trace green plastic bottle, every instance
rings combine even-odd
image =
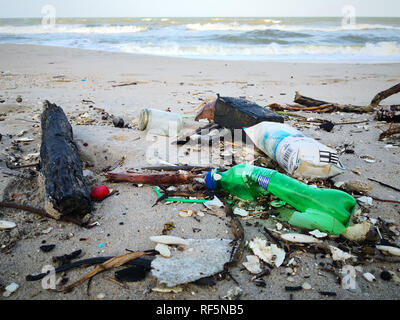
[[[341,234],[348,227],[349,220],[356,207],[356,200],[348,194],[339,190],[323,189],[314,188],[278,172],[274,170],[243,164],[235,166],[224,172],[213,170],[208,173],[206,177],[206,184],[208,189],[225,191],[244,200],[250,200],[271,194],[286,202],[298,211],[293,213],[287,222],[296,227],[308,229],[318,229],[323,232],[331,234]]]

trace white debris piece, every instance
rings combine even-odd
[[[355,258],[355,256],[345,252],[338,248],[333,246],[329,245],[330,251],[331,249],[332,259],[335,261],[344,261],[351,258]]]
[[[237,215],[245,217],[248,216],[249,213],[245,210],[240,208],[235,208],[233,211],[234,214]]]
[[[8,297],[13,293],[19,288],[19,285],[18,284],[13,282],[14,283],[12,283],[5,287],[5,292],[3,294],[4,297]]]
[[[368,221],[363,221],[365,222],[348,227],[342,234],[345,238],[350,240],[355,241],[365,240],[366,236],[370,229],[371,225]]]
[[[236,300],[241,295],[243,291],[240,287],[236,286],[232,288],[231,288],[223,298],[229,300]]]
[[[260,273],[262,271],[260,266],[260,262],[258,257],[254,255],[248,255],[247,257],[246,255],[247,261],[248,262],[243,262],[243,264],[250,273],[256,274]]]
[[[374,200],[370,197],[366,196],[362,196],[362,197],[357,198],[357,200],[367,205],[372,205],[372,200]]]
[[[370,273],[366,272],[368,273],[364,273],[363,275],[364,279],[365,279],[369,282],[373,282],[377,280],[376,279],[374,275]]]
[[[207,201],[203,203],[208,209],[212,210],[223,207],[224,206],[222,202],[217,198],[219,197],[214,196],[213,200]]]
[[[302,284],[302,288],[305,290],[309,290],[313,288],[312,287],[309,283],[305,282]]]
[[[166,284],[169,288],[180,284],[192,282],[205,277],[213,275],[223,270],[226,262],[230,261],[232,248],[231,245],[232,240],[226,239],[187,239],[190,248],[182,251],[177,250],[172,252],[171,257],[165,258],[161,256],[157,256],[151,263],[152,271],[152,275],[157,278],[160,282]]]
[[[322,232],[317,229],[316,230],[310,231],[309,234],[310,234],[317,238],[323,238],[327,236],[327,233]]]
[[[16,224],[15,223],[10,221],[0,220],[0,230],[8,230],[12,229],[16,227]]]
[[[378,245],[376,247],[377,249],[388,253],[395,256],[400,256],[400,248],[390,246]]]
[[[285,251],[279,248],[274,244],[269,245],[271,246],[267,246],[266,241],[259,238],[254,238],[249,244],[249,245],[252,250],[254,254],[264,261],[271,264],[274,263],[276,267],[278,267],[283,263],[285,256]]]
[[[151,236],[149,239],[154,242],[170,245],[178,245],[189,246],[190,244],[187,240],[174,236],[163,235],[161,236]]]
[[[168,245],[160,243],[159,243],[155,246],[155,250],[159,252],[163,257],[170,257],[171,255],[171,253],[169,249]]]
[[[315,238],[311,236],[302,234],[294,233],[287,233],[280,236],[283,239],[290,242],[301,243],[321,243],[322,241]]]
[[[182,287],[178,286],[172,287],[165,287],[159,286],[161,287],[156,287],[152,288],[152,291],[162,293],[179,293],[183,291]]]

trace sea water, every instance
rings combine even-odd
[[[248,60],[326,62],[348,62],[365,63],[400,62],[400,18],[358,18],[354,24],[342,23],[343,18],[265,18],[57,18],[54,25],[42,24],[41,18],[23,19],[0,19],[0,43],[31,44],[120,52],[191,58],[221,59],[228,60]]]

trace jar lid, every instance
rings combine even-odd
[[[142,131],[146,129],[149,119],[149,113],[148,109],[142,109],[140,113],[139,118],[138,124],[139,130],[143,130]]]

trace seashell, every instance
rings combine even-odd
[[[344,261],[350,258],[355,258],[355,256],[345,252],[338,248],[333,246],[329,245],[329,247],[331,251],[332,255],[332,259],[335,261]]]
[[[287,233],[280,236],[283,239],[290,242],[301,243],[320,243],[321,241],[311,236],[302,234],[294,233]]]
[[[159,252],[163,257],[170,257],[171,255],[171,253],[169,249],[168,245],[160,243],[159,243],[155,246],[155,250]]]
[[[256,274],[260,273],[262,271],[260,266],[260,262],[258,257],[254,255],[248,255],[247,257],[246,255],[247,261],[248,262],[243,262],[243,264],[250,273]]]
[[[255,255],[264,261],[268,263],[273,263],[278,267],[283,263],[285,256],[285,252],[284,250],[279,248],[274,244],[270,246],[266,246],[266,240],[263,240],[259,238],[254,238],[249,244],[250,247]]]
[[[180,211],[179,211],[178,215],[181,217],[190,217],[196,212],[193,210],[182,210]]]
[[[302,288],[305,290],[310,290],[312,287],[309,283],[305,282],[302,284]]]
[[[327,233],[322,232],[317,229],[316,230],[310,231],[309,234],[310,234],[317,238],[323,238],[327,236]]]
[[[376,247],[377,249],[388,253],[395,256],[400,256],[400,248],[389,246],[377,245]]]
[[[178,286],[174,286],[176,287],[156,287],[152,288],[152,291],[162,293],[179,293],[183,291],[182,287]]]
[[[366,272],[368,273],[364,273],[363,276],[367,281],[372,282],[376,281],[376,279],[374,275],[370,273]]]
[[[245,210],[240,208],[235,208],[233,211],[234,214],[237,215],[245,217],[248,216],[249,213]]]
[[[344,189],[350,192],[366,193],[374,189],[373,188],[370,184],[357,180],[350,180],[352,181],[347,181],[344,185]]]
[[[358,241],[365,240],[366,236],[370,229],[371,225],[368,221],[363,221],[365,222],[348,227],[342,234],[345,238],[354,241]]]
[[[373,163],[376,162],[375,158],[371,156],[367,155],[363,155],[365,156],[360,156],[360,158],[369,163]]]
[[[189,242],[181,238],[174,236],[163,235],[161,236],[151,236],[149,239],[154,242],[170,245],[179,245],[188,246],[190,245]]]
[[[0,230],[8,230],[12,229],[16,227],[16,224],[15,223],[10,221],[0,220]]]

